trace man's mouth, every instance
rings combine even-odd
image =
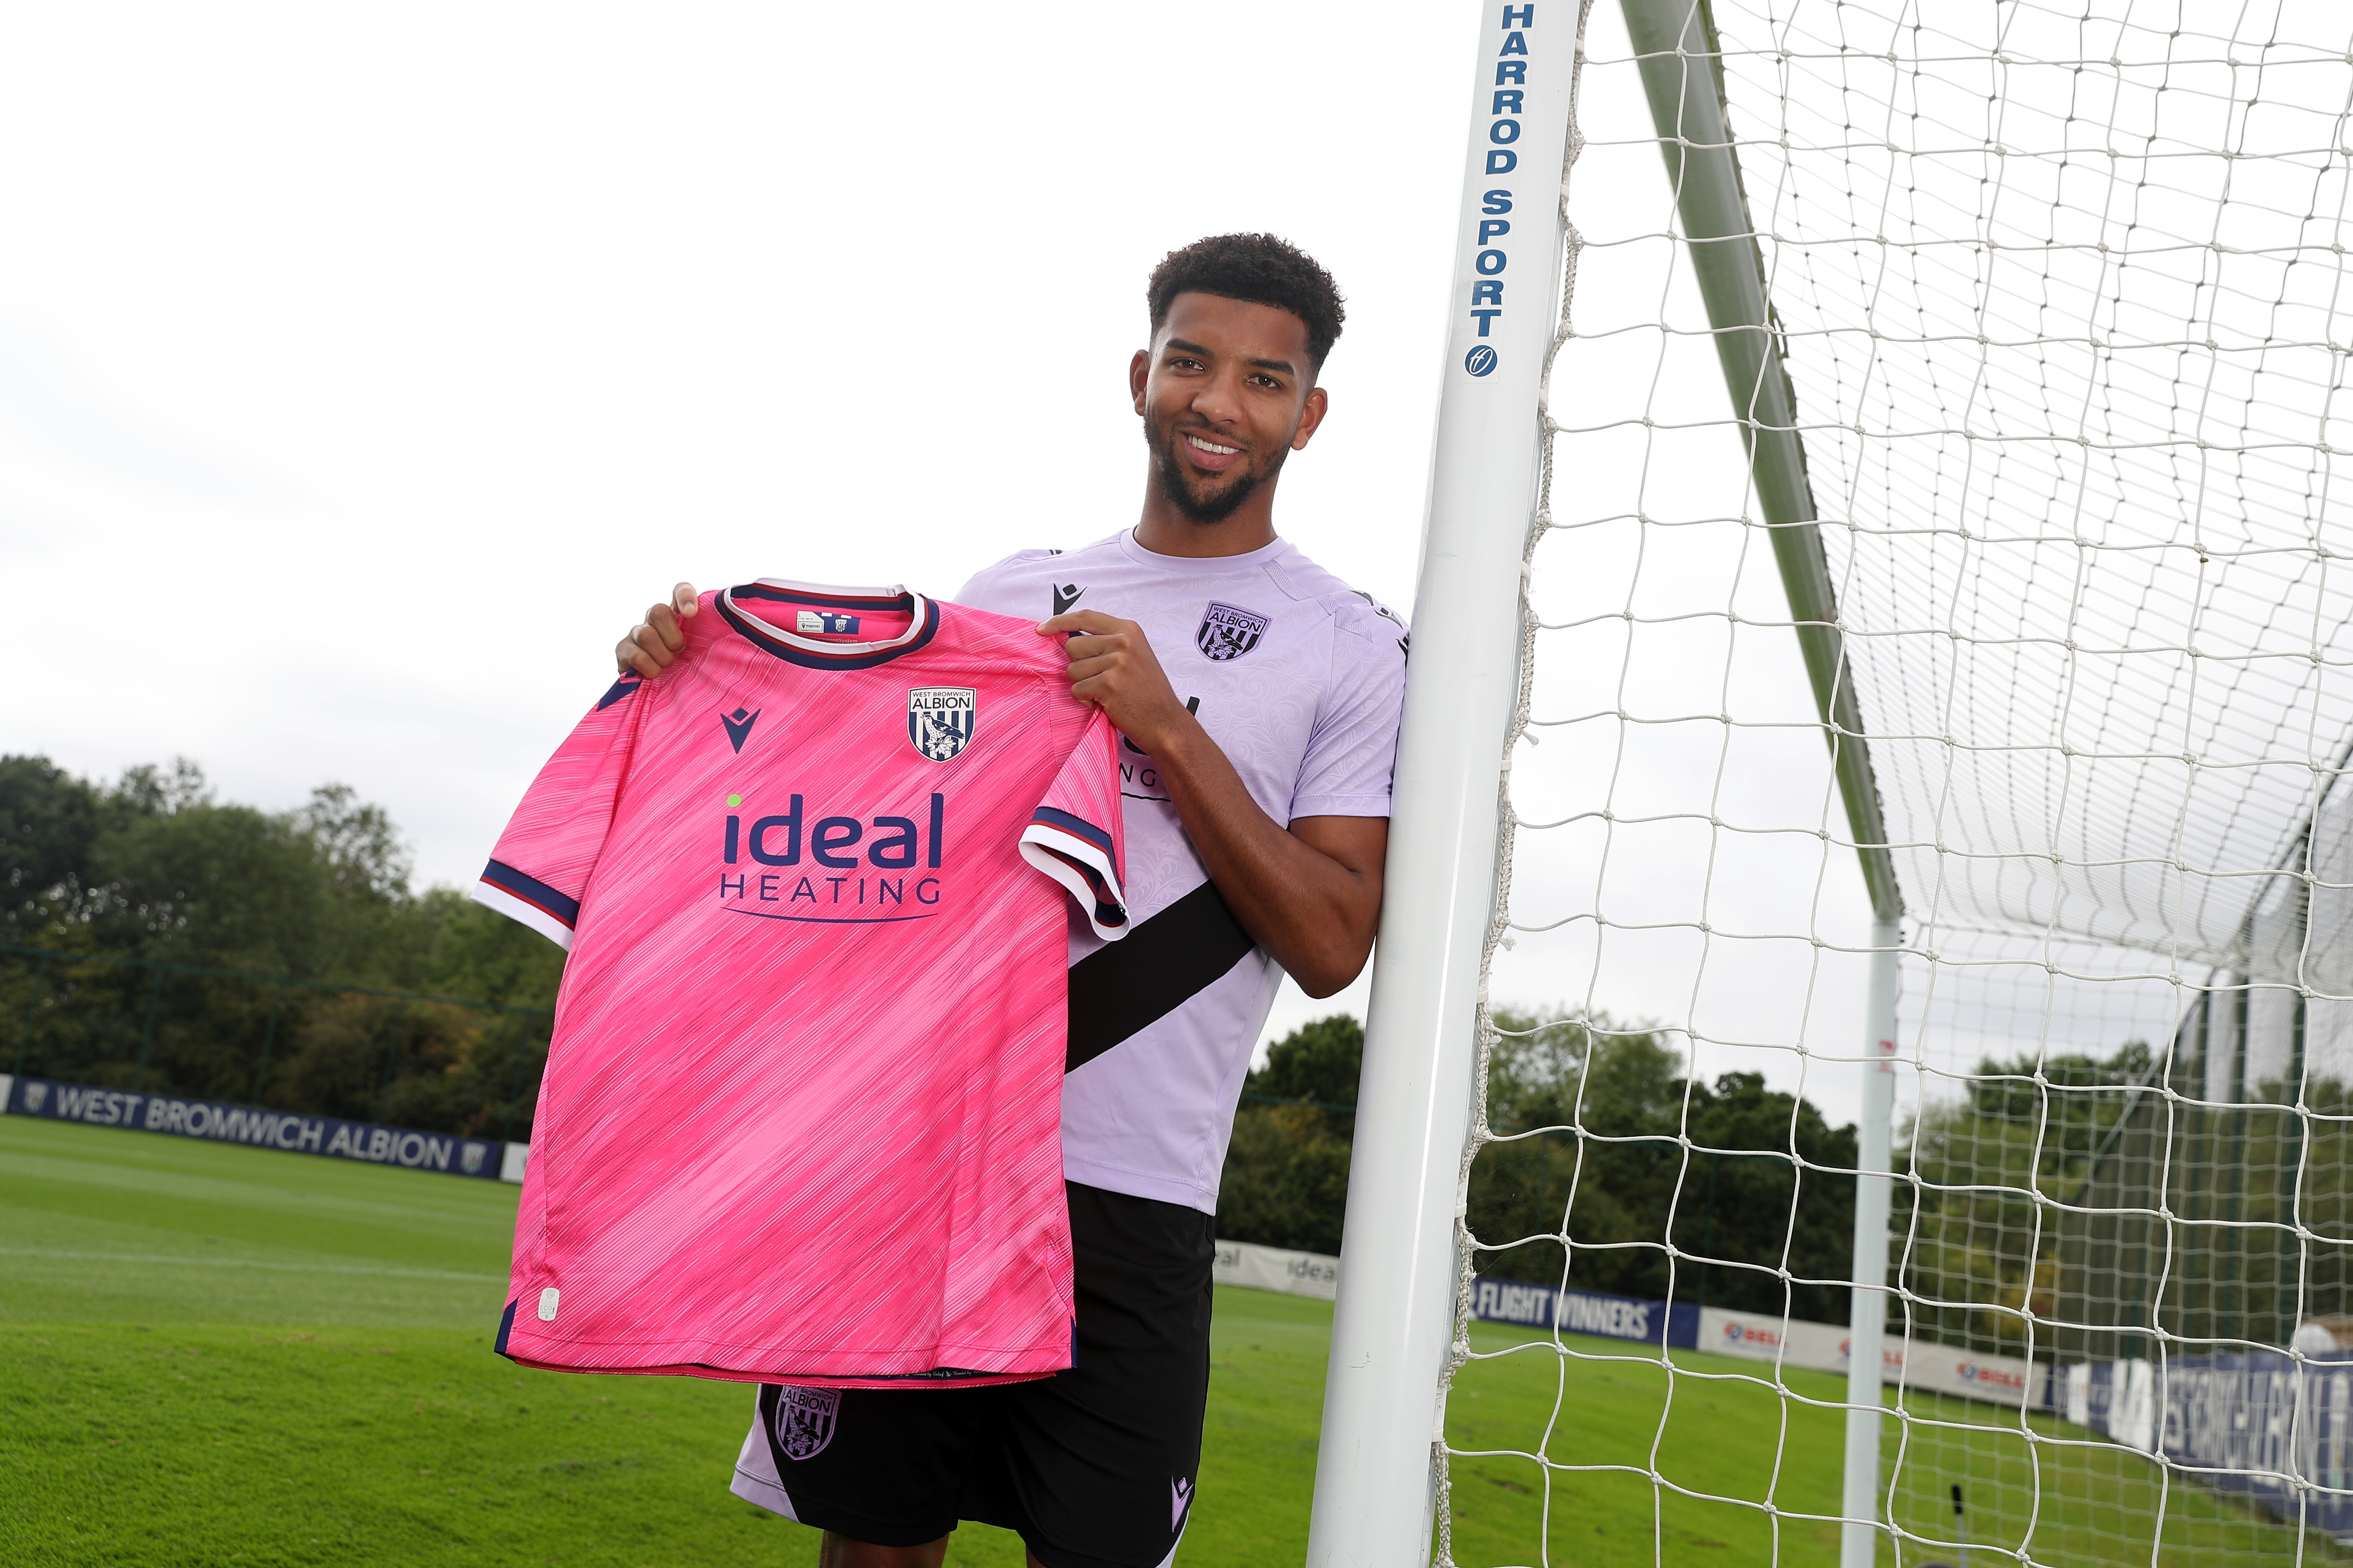
[[[1190,459],[1196,467],[1212,472],[1222,472],[1240,460],[1240,448],[1222,444],[1198,434],[1185,432],[1183,436]]]

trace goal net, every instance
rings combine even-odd
[[[2353,12],[2287,0],[1587,0],[1561,198],[1568,234],[1523,597],[1526,624],[1460,1212],[1461,1279],[1436,1449],[1435,1552],[1443,1563],[2194,1564],[2337,1559],[2353,1535],[2353,1353],[2347,1171],[2353,1099],[2353,485],[2346,205],[2353,187]],[[1487,5],[1480,68],[1508,89],[1512,12]]]

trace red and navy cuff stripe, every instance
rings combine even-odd
[[[1099,849],[1116,872],[1121,870],[1112,836],[1105,830],[1082,817],[1049,805],[1039,805],[1033,813],[1033,823],[1053,827],[1090,843]]]
[[[1102,929],[1115,929],[1126,925],[1127,916],[1117,888],[1107,879],[1099,867],[1082,858],[1056,849],[1050,844],[1040,844],[1037,847],[1082,875],[1094,900],[1093,922]],[[1054,807],[1040,805],[1033,812],[1032,824],[1053,828],[1096,847],[1117,874],[1119,868],[1110,834],[1082,818]]]
[[[480,880],[539,910],[568,928],[575,928],[579,911],[578,901],[494,858],[488,861]]]

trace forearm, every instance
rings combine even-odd
[[[1261,809],[1228,758],[1197,722],[1189,722],[1160,739],[1153,750],[1153,764],[1211,879],[1244,929],[1311,996],[1326,996],[1346,986],[1360,972],[1372,944],[1380,900],[1377,862],[1372,875],[1354,870],[1304,841]]]

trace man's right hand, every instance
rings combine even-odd
[[[648,679],[654,678],[674,662],[685,638],[681,620],[699,613],[699,595],[691,584],[681,582],[675,584],[670,603],[651,605],[642,620],[616,647],[617,664],[623,674],[633,671]]]

